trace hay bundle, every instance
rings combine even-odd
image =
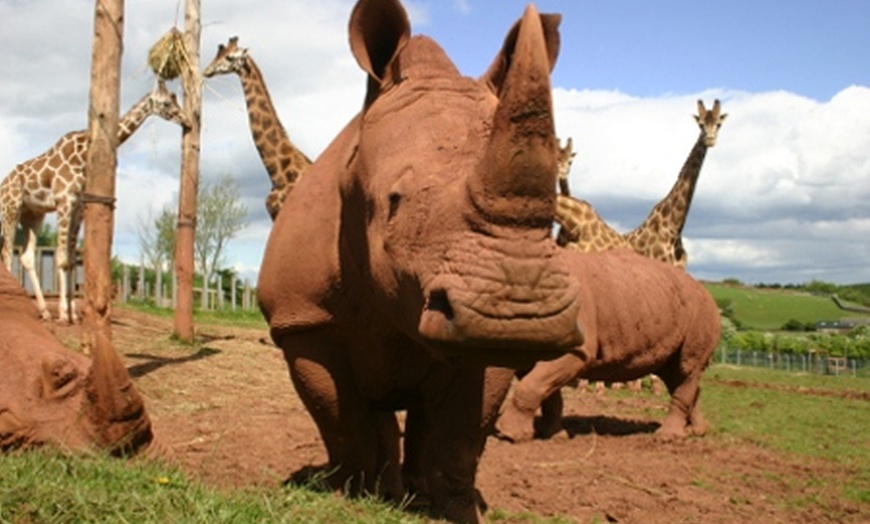
[[[172,80],[178,77],[185,69],[189,67],[190,62],[182,33],[177,28],[173,27],[156,43],[150,49],[148,58],[149,64],[156,75],[165,80]]]

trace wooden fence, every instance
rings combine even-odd
[[[132,279],[133,268],[125,263],[120,279],[115,282],[115,300],[124,303],[134,299],[151,301],[159,307],[174,308],[176,293],[176,283],[174,278],[163,281],[164,274],[156,273],[156,282],[145,282],[145,267],[139,266],[137,272],[138,278]],[[199,301],[201,309],[255,310],[257,306],[255,297],[256,291],[251,285],[248,279],[240,280],[234,277],[230,281],[218,279],[210,284],[210,288],[204,296],[201,288],[194,288],[195,299]],[[59,295],[55,262],[56,247],[38,247],[35,252],[35,266],[40,285],[46,298]],[[12,273],[31,296],[34,294],[33,286],[20,263],[19,251],[17,247],[13,254]],[[84,281],[84,274],[82,256],[78,253],[74,283],[74,296],[81,297]]]
[[[161,272],[156,272],[154,282],[147,282],[145,278],[145,268],[140,266],[137,271],[138,278],[132,278],[132,267],[124,264],[120,281],[116,282],[116,299],[123,304],[133,299],[151,301],[159,307],[174,308],[176,303],[177,289],[177,281],[173,277],[168,283]],[[194,288],[194,300],[199,300],[201,309],[217,310],[248,311],[256,309],[255,290],[248,279],[240,280],[234,276],[228,281],[218,275],[203,295],[203,288]]]

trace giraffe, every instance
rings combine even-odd
[[[700,133],[684,164],[674,185],[666,197],[653,208],[644,222],[634,230],[624,235],[619,233],[604,221],[589,202],[569,196],[568,175],[575,155],[570,137],[564,148],[560,147],[558,175],[560,193],[557,197],[556,210],[556,220],[560,225],[557,240],[560,246],[584,252],[594,252],[619,248],[630,248],[643,255],[686,269],[687,255],[683,247],[681,235],[707,149],[715,145],[719,130],[727,115],[721,112],[721,102],[716,98],[710,111],[706,109],[701,99],[697,101],[698,115],[693,116],[700,128]],[[652,383],[654,392],[662,388],[657,376]],[[629,389],[638,390],[640,385],[640,380],[629,383]],[[596,383],[596,392],[603,392],[603,384]],[[553,403],[560,403],[562,399],[551,399]]]
[[[711,110],[707,111],[701,99],[697,103],[698,113],[695,117],[700,129],[699,135],[684,164],[674,185],[666,197],[655,206],[642,224],[625,236],[634,250],[641,254],[686,269],[688,256],[682,244],[682,232],[689,210],[700,172],[706,155],[707,149],[715,145],[720,127],[728,115],[721,112],[721,102],[716,98]]]
[[[684,164],[674,185],[666,197],[656,204],[642,224],[627,234],[620,234],[604,221],[589,202],[571,197],[568,185],[568,174],[574,156],[571,139],[560,149],[559,176],[560,193],[557,197],[556,218],[561,227],[558,235],[560,245],[567,248],[587,252],[592,252],[628,246],[641,254],[686,269],[687,256],[683,248],[681,235],[707,149],[715,145],[719,130],[727,115],[721,112],[721,104],[717,98],[709,112],[700,99],[697,104],[699,114],[694,117],[700,128],[700,133]]]
[[[12,251],[16,226],[20,223],[25,233],[25,246],[20,256],[20,262],[33,286],[40,315],[45,320],[51,320],[34,265],[37,233],[47,213],[57,212],[57,248],[55,260],[60,295],[58,309],[60,322],[74,322],[75,316],[68,292],[68,279],[75,266],[75,250],[83,212],[82,200],[85,183],[85,171],[89,138],[86,130],[66,133],[45,153],[17,165],[0,184],[0,205],[2,220],[2,244],[0,258],[11,271]],[[118,146],[122,144],[135,132],[148,116],[155,115],[187,127],[187,122],[174,94],[169,91],[161,79],[153,90],[134,105],[119,121],[117,133]]]
[[[239,76],[245,96],[250,128],[254,142],[272,183],[272,189],[266,199],[266,208],[272,220],[274,221],[287,194],[291,191],[298,179],[313,162],[291,142],[277,114],[260,70],[246,48],[238,47],[238,37],[231,37],[226,45],[220,44],[216,56],[203,72],[204,77],[209,78],[217,75],[234,73]]]
[[[562,247],[583,252],[595,252],[622,247],[630,247],[626,239],[604,221],[589,202],[572,197],[570,193],[568,178],[573,160],[576,154],[573,150],[573,140],[569,137],[564,147],[559,146],[559,154],[557,160],[559,191],[556,201],[556,221],[560,226],[557,236],[557,243]]]

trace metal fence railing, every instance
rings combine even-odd
[[[813,353],[797,354],[751,351],[736,349],[721,348],[716,351],[713,362],[741,366],[761,367],[788,371],[836,375],[861,376],[870,377],[870,362],[866,359],[830,356],[822,353]]]

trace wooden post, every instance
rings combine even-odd
[[[156,308],[163,307],[163,290],[162,271],[162,267],[156,267],[155,270],[155,295],[154,299]]]
[[[236,275],[232,275],[231,280],[230,290],[231,302],[231,307],[232,311],[236,312],[236,302],[237,288],[236,290],[237,284],[237,279]]]
[[[199,171],[201,106],[201,79],[199,71],[199,48],[201,28],[200,19],[200,0],[186,0],[184,41],[188,55],[188,63],[182,72],[182,81],[184,94],[184,109],[189,120],[190,128],[184,130],[182,146],[182,160],[175,256],[176,274],[178,289],[174,320],[174,333],[180,340],[191,342],[194,338],[193,309],[194,249]]]
[[[119,115],[120,72],[123,41],[124,0],[97,0],[95,10],[94,34],[91,73],[89,119],[89,147],[87,155],[85,192],[83,196],[86,248],[84,256],[85,277],[85,301],[82,344],[84,352],[115,351],[111,346],[97,348],[98,344],[111,344],[111,256],[114,219],[116,156]]]
[[[121,302],[126,304],[129,300],[130,288],[130,267],[126,264],[124,264],[122,269]]]
[[[147,297],[146,285],[145,274],[145,267],[144,260],[140,258],[139,271],[137,285],[137,295],[140,300],[144,301]]]

